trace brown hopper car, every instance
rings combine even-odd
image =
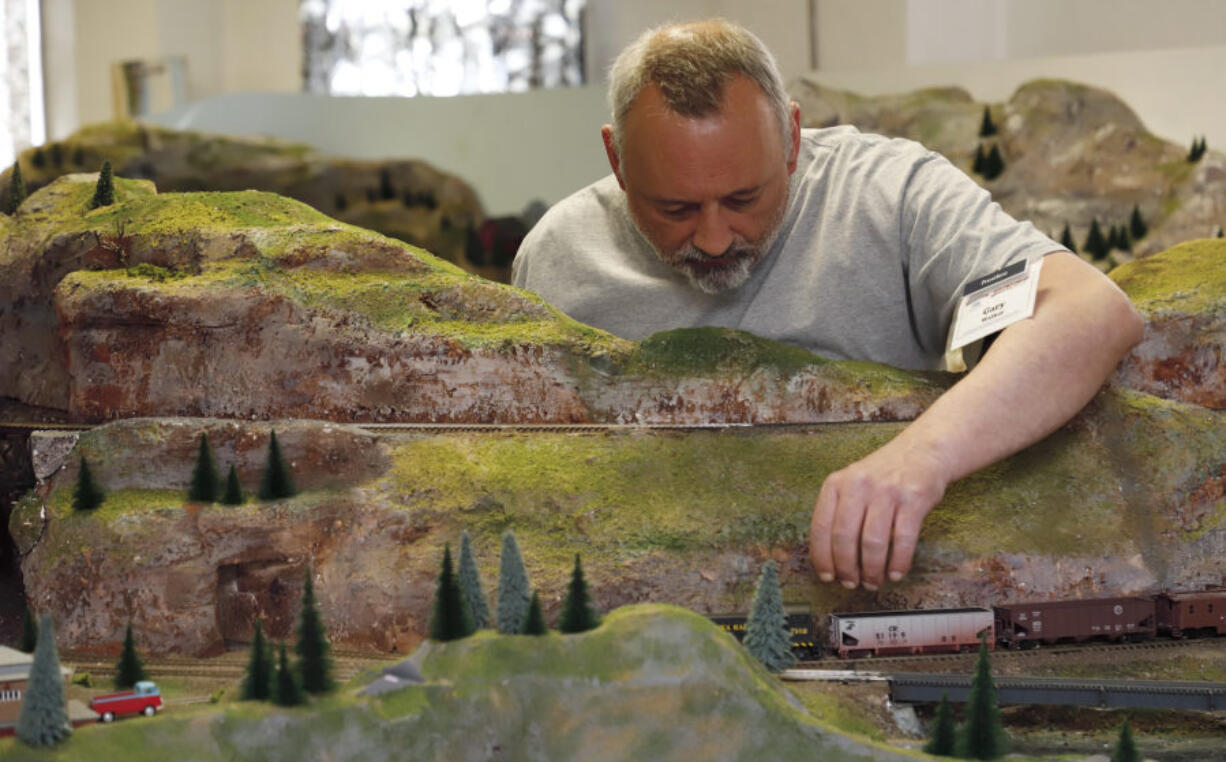
[[[1147,598],[1121,597],[1099,599],[1052,601],[999,605],[995,607],[996,636],[1000,645],[1012,647],[1033,647],[1041,643],[1048,644],[1081,642],[1091,640],[1140,640],[1153,638],[1156,634],[1155,601]]]
[[[1158,632],[1173,638],[1226,635],[1226,588],[1199,592],[1165,593],[1155,596]]]

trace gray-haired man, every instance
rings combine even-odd
[[[1034,316],[1003,329],[979,364],[887,445],[827,477],[818,495],[811,525],[810,554],[820,579],[873,589],[909,571],[922,521],[951,483],[1044,437],[1081,409],[1142,333],[1141,321],[1126,298],[1107,278],[1027,224],[1014,221],[959,169],[916,143],[862,134],[849,127],[802,131],[798,106],[788,100],[772,57],[756,37],[731,22],[712,21],[653,29],[622,52],[611,72],[610,96],[614,123],[601,130],[613,174],[558,203],[528,235],[514,263],[514,284],[535,291],[574,318],[631,339],[682,326],[713,325],[736,328],[808,348],[827,357],[865,359],[913,369],[940,367],[956,303],[965,285],[1014,261],[1042,259]]]

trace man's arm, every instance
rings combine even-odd
[[[1041,272],[1034,316],[1005,328],[978,365],[887,445],[829,476],[822,485],[811,523],[810,552],[814,566],[823,582],[839,579],[845,587],[878,588],[887,576],[896,582],[910,569],[922,520],[942,497],[948,485],[1047,436],[1076,414],[1093,396],[1126,353],[1143,338],[1143,324],[1126,296],[1105,276],[1073,254],[1061,251],[1046,256]]]

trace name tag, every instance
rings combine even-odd
[[[964,294],[956,308],[949,340],[949,351],[958,349],[1033,315],[1042,260],[1037,259],[1033,261],[1022,260],[968,283],[964,289]]]

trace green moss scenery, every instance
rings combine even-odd
[[[1164,252],[1162,256],[1141,259],[1122,265],[1111,272],[1110,276],[1129,296],[1138,309],[1147,313],[1179,312],[1184,314],[1217,311],[1226,306],[1226,269],[1221,263],[1226,260],[1226,241],[1214,239],[1203,239],[1182,243]]]

